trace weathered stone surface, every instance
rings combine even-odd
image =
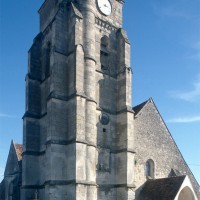
[[[29,75],[35,77],[37,83],[27,78],[27,113],[32,113],[24,116],[24,143],[25,155],[23,161],[23,199],[28,198],[34,194],[34,189],[38,188],[40,196],[45,199],[51,199],[55,198],[62,199],[82,199],[92,200],[99,199],[99,195],[104,199],[115,199],[117,192],[117,184],[123,184],[123,199],[127,199],[126,183],[133,183],[132,165],[134,157],[134,152],[127,153],[127,149],[134,150],[133,133],[133,112],[128,113],[127,108],[131,106],[131,74],[125,68],[126,64],[130,67],[129,43],[127,37],[121,29],[122,23],[122,8],[123,4],[119,1],[112,1],[113,11],[109,18],[101,15],[95,1],[88,0],[70,1],[60,1],[46,0],[39,11],[41,37],[36,38],[30,52]],[[104,124],[99,120],[102,113],[108,117],[108,121]],[[74,192],[63,189],[71,186],[75,188]],[[117,33],[118,28],[123,33]],[[34,177],[28,176],[30,172]],[[105,64],[105,69],[101,66]],[[38,163],[34,164],[34,160]]]
[[[34,199],[37,190],[40,200],[52,200],[56,199],[67,200],[132,200],[137,199],[141,188],[146,181],[145,167],[146,161],[150,159],[154,162],[155,178],[168,177],[172,168],[171,174],[176,175],[177,169],[182,174],[188,174],[196,191],[200,188],[181,155],[170,134],[152,101],[147,102],[139,109],[132,110],[132,72],[130,58],[130,44],[126,32],[122,28],[122,16],[123,0],[110,0],[112,7],[112,13],[108,16],[103,15],[97,6],[96,0],[46,0],[39,11],[40,17],[40,34],[35,38],[32,46],[29,51],[29,65],[26,80],[26,111],[24,116],[23,151],[23,162],[21,200]]]
[[[178,171],[179,175],[188,175],[196,192],[198,197],[200,198],[199,187],[198,183],[193,175],[184,159],[181,154],[166,125],[163,120],[152,99],[149,99],[144,106],[136,116],[134,124],[135,130],[135,148],[136,152],[135,163],[135,183],[137,186],[139,188],[146,182],[147,178],[145,172],[145,165],[148,159],[152,159],[155,165],[154,170],[154,179],[169,177],[171,173],[172,169]],[[139,191],[138,189],[137,195],[139,196]]]

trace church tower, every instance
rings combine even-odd
[[[56,199],[63,200],[127,200],[134,199],[134,138],[132,100],[132,72],[130,64],[130,44],[125,31],[122,28],[122,16],[123,0],[46,0],[39,10],[40,18],[40,32],[34,40],[33,44],[29,51],[29,64],[26,79],[26,111],[22,121],[24,121],[22,179],[21,200],[34,199],[36,192],[39,200],[52,200]]]

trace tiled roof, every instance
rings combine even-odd
[[[22,149],[22,145],[20,144],[14,144],[15,149],[18,160],[19,161],[23,160],[22,159],[22,154],[23,150]]]
[[[146,101],[134,107],[133,108],[135,115],[136,116],[145,105],[149,100]]]
[[[176,196],[186,176],[178,176],[176,177],[164,178],[162,179],[148,180],[145,184],[140,193],[139,199],[146,200],[173,200]]]

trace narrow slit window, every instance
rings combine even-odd
[[[102,70],[108,70],[109,66],[109,53],[108,49],[109,43],[109,38],[107,36],[103,36],[101,39],[100,55],[100,59],[101,67]]]

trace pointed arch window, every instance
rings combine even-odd
[[[146,161],[145,169],[145,173],[146,177],[148,177],[154,179],[155,169],[155,165],[153,160],[151,159],[150,159]]]

